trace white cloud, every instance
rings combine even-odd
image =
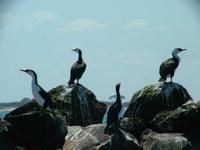
[[[149,25],[146,21],[138,19],[137,20],[133,20],[126,24],[121,28],[124,30],[128,30],[139,29],[148,27]]]
[[[94,20],[88,19],[84,19],[84,18],[82,19],[78,19],[74,21],[67,23],[62,30],[62,31],[67,32],[80,32],[84,31],[97,30],[103,29],[109,26],[111,24],[107,22],[101,22]]]

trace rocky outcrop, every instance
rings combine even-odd
[[[102,123],[103,117],[106,111],[107,107],[104,103],[97,101],[96,96],[89,90],[83,86],[79,84],[76,84],[73,88],[69,89],[66,85],[61,85],[49,91],[49,93],[53,101],[53,104],[56,110],[56,114],[60,115],[66,118],[67,124],[72,126],[73,125],[88,126],[86,125]],[[18,108],[6,115],[9,116],[18,115],[34,111],[41,111],[42,109],[34,100],[30,102],[21,107]]]
[[[154,85],[150,85],[143,88],[135,93],[132,98],[128,108],[124,115],[126,117],[138,117],[143,119],[147,122],[151,120],[157,114],[162,111],[171,110],[173,110],[180,106],[186,102],[191,99],[191,98],[187,91],[184,87],[177,83],[166,83],[160,82]]]
[[[191,150],[193,149],[191,144],[186,137],[183,136],[183,134],[175,133],[157,133],[150,130],[146,130],[142,136],[141,139],[141,143],[143,147],[143,150]]]
[[[192,101],[188,101],[188,102],[184,104],[176,109],[172,111],[165,111],[160,113],[155,116],[151,122],[151,125],[153,129],[159,132],[179,132],[187,134],[187,135],[195,132],[200,131],[199,126],[200,128],[200,106],[195,103]]]
[[[104,103],[97,101],[96,96],[89,90],[83,86],[79,84],[77,84],[71,89],[70,89],[64,85],[59,86],[49,91],[49,93],[51,96],[54,102],[54,104],[57,110],[64,116],[66,116],[68,124],[72,126],[73,125],[77,125],[86,126],[91,124],[95,124],[102,123],[103,117],[106,111],[107,107]]]
[[[65,136],[67,135],[67,126],[65,121],[58,117],[54,117],[48,114],[49,113],[33,112],[29,112],[31,113],[26,113],[18,115],[6,116],[5,119],[7,121],[11,124],[12,124],[12,130],[8,128],[8,132],[7,135],[18,145],[24,146],[28,149],[32,149],[37,150],[35,149],[42,150],[54,150],[58,148],[62,148],[63,145],[65,140]]]
[[[65,139],[65,144],[63,148],[63,150],[71,150],[75,149],[86,150],[122,150],[122,149],[126,150],[130,150],[134,149],[138,150],[138,147],[140,150],[139,144],[138,144],[136,139],[132,137],[132,138],[126,133],[120,130],[119,130],[114,134],[112,135],[104,134],[104,130],[105,126],[101,124],[96,124],[98,125],[91,125],[86,127],[74,126],[68,128],[68,134]]]

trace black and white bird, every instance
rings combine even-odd
[[[38,83],[37,78],[37,73],[36,75],[35,71],[27,69],[28,70],[19,70],[22,71],[28,74],[32,77],[32,92],[33,96],[38,104],[41,106],[42,106],[43,110],[42,108],[43,111],[49,107],[51,110],[53,115],[55,116],[54,110],[53,106],[52,101],[49,95]]]
[[[168,59],[165,61],[160,65],[160,69],[159,72],[161,77],[160,77],[159,81],[166,81],[167,78],[170,77],[172,83],[172,79],[174,75],[175,71],[178,66],[180,62],[180,57],[178,56],[178,52],[179,53],[186,50],[186,49],[179,48],[175,48],[172,53],[172,55],[173,57]]]
[[[71,50],[77,53],[78,53],[78,61],[75,62],[71,68],[70,75],[70,80],[68,81],[68,85],[70,86],[74,84],[74,80],[77,80],[77,83],[79,83],[79,80],[82,76],[86,69],[86,64],[82,58],[82,53],[81,49],[78,48]]]
[[[122,84],[118,83],[117,82],[115,89],[116,87],[116,100],[111,106],[108,110],[107,115],[107,122],[106,122],[107,124],[104,130],[104,133],[107,133],[110,127],[111,126],[113,125],[118,128],[119,124],[119,114],[122,108],[121,98],[120,93],[120,85]]]

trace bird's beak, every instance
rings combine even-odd
[[[73,51],[75,51],[75,49],[70,49]]]
[[[24,72],[26,71],[22,69],[20,71]]]
[[[186,51],[188,49],[182,49],[182,51]]]

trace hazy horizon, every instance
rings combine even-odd
[[[106,101],[110,96],[115,94],[115,84],[121,81],[121,94],[125,96],[128,102],[134,93],[141,88],[147,85],[156,83],[159,78],[159,67],[162,62],[171,56],[172,50],[177,47],[185,48],[188,50],[180,54],[181,60],[180,65],[176,71],[173,81],[181,84],[186,88],[195,101],[200,98],[199,91],[199,87],[200,79],[198,78],[200,62],[199,59],[200,53],[199,49],[200,29],[200,18],[199,3],[195,0],[167,0],[145,0],[141,1],[135,0],[119,1],[107,0],[97,1],[87,0],[83,1],[53,0],[46,1],[36,0],[1,0],[0,19],[0,48],[1,52],[0,57],[1,62],[0,65],[1,72],[0,77],[0,102],[4,102],[19,101],[25,97],[32,98],[31,83],[31,77],[18,70],[23,69],[34,69],[38,76],[38,83],[47,91],[61,84],[66,84],[69,79],[69,74],[71,66],[77,59],[78,55],[70,50],[79,47],[83,52],[83,58],[87,64],[86,70],[79,82],[95,93],[98,100],[102,100]]]

